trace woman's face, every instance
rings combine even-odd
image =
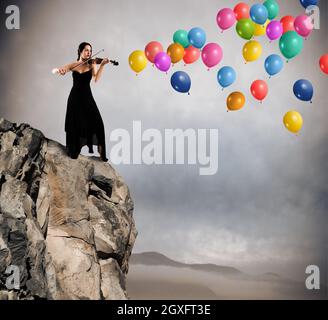
[[[83,60],[88,59],[91,57],[92,53],[92,48],[88,45],[86,45],[81,53],[81,57]]]

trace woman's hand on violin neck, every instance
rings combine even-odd
[[[108,58],[104,58],[101,63],[101,66],[108,64],[110,62]]]

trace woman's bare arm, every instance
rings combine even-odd
[[[59,74],[63,75],[64,76],[67,72],[71,71],[72,68],[79,64],[78,60],[77,62],[73,62],[65,65],[59,68],[58,69]]]
[[[93,64],[92,67],[92,72],[94,79],[95,82],[99,81],[99,80],[101,77],[103,71],[104,65],[105,65],[109,63],[109,59],[107,58],[105,58],[101,63],[99,68],[98,69],[97,71],[96,64]]]

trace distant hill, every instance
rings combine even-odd
[[[157,252],[145,252],[139,253],[132,254],[129,260],[131,264],[135,264],[151,266],[167,266],[179,268],[189,268],[195,270],[209,272],[213,272],[222,274],[227,275],[244,275],[241,271],[235,268],[227,266],[221,266],[213,264],[188,264],[175,261],[169,258],[164,255]]]
[[[132,254],[129,260],[130,265],[129,272],[127,279],[127,287],[131,299],[141,300],[172,299],[210,300],[227,299],[245,299],[249,300],[268,299],[272,300],[309,299],[326,299],[326,289],[323,285],[323,289],[318,292],[306,289],[303,282],[288,279],[272,272],[268,272],[257,275],[250,275],[232,267],[212,264],[189,264],[176,261],[171,259],[164,255],[157,252],[145,252],[141,253]]]

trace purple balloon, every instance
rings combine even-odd
[[[266,31],[266,33],[269,39],[272,40],[276,40],[280,38],[282,36],[283,32],[283,28],[282,24],[278,21],[276,20],[272,20],[268,25]]]
[[[159,52],[155,57],[154,63],[157,68],[161,71],[166,72],[170,69],[171,64],[171,60],[170,56],[167,53],[163,52]]]

